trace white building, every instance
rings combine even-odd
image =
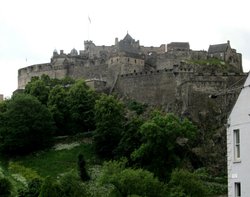
[[[228,177],[228,197],[250,197],[250,76],[249,74],[234,107],[230,115],[228,120],[227,139],[227,147]]]

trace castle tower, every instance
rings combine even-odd
[[[53,51],[53,56],[58,56],[58,53],[56,49]]]
[[[70,53],[71,56],[78,56],[78,53],[76,49],[74,48],[73,48]]]
[[[140,47],[139,45],[139,41],[136,41],[127,33],[123,40],[122,39],[119,43],[119,51],[131,53],[135,53],[138,54],[140,52],[139,47]]]

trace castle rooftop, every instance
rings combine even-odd
[[[228,48],[229,46],[230,48],[230,44],[229,41],[226,43],[220,44],[210,45],[208,51],[208,53],[213,53],[226,52]]]

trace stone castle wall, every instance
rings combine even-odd
[[[151,47],[140,46],[140,50],[145,54],[148,54],[153,52],[155,53],[162,54],[166,52],[166,48],[165,44],[163,44],[159,47],[155,47],[151,46]]]
[[[52,78],[55,78],[56,76],[60,78],[59,75],[54,74],[61,72],[58,70],[63,70],[61,71],[65,72],[65,68],[62,67],[64,66],[56,67],[52,68],[52,66],[49,62],[48,64],[43,64],[33,65],[25,68],[19,69],[18,74],[18,89],[24,89],[25,85],[30,81],[32,77],[36,76],[40,76],[44,74],[47,75]],[[61,78],[63,78],[62,76]]]
[[[240,89],[244,82],[247,76],[246,74],[224,73],[216,73],[218,74],[209,73],[199,74],[191,72],[181,71],[175,71],[171,69],[167,69],[161,70],[147,72],[132,73],[120,76],[119,77],[115,86],[114,91],[123,97],[131,99],[154,106],[163,106],[165,111],[187,116],[191,118],[195,122],[206,121],[206,118],[212,114],[217,114],[219,121],[223,121],[223,116],[225,119],[233,106],[238,96]],[[216,99],[212,99],[210,95],[215,95]],[[216,115],[213,119],[217,121]],[[231,89],[233,91],[226,91]],[[236,90],[233,88],[237,87]]]
[[[34,66],[24,68],[19,70],[18,79],[18,89],[24,89],[26,84],[30,81],[32,77],[37,76],[42,76],[43,74],[47,75],[52,78],[56,78],[61,79],[66,77],[70,77],[74,79],[93,79],[95,78],[100,79],[107,80],[108,66],[107,64],[102,64],[94,66],[78,65],[71,64],[57,66],[53,66],[50,64],[42,64],[38,65],[32,65]]]
[[[148,103],[154,105],[163,105],[174,102],[177,84],[175,77],[172,72],[163,70],[159,70],[157,71],[144,72],[125,74],[127,75],[120,75],[115,86],[114,91],[125,97],[134,99],[140,102],[144,103]]]

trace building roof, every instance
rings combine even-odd
[[[189,42],[172,42],[169,44],[167,44],[173,47],[184,48],[188,48],[189,50],[190,45],[189,47]]]
[[[123,40],[123,41],[128,42],[134,41],[134,39],[127,33]]]
[[[167,51],[186,51],[190,50],[190,47],[189,42],[172,42],[168,44],[167,45]]]
[[[119,43],[119,50],[123,52],[134,53],[139,53],[139,50],[137,44],[138,46],[138,40],[137,42],[127,33],[123,40],[122,39]]]
[[[213,53],[226,52],[229,46],[229,44],[227,43],[223,43],[225,44],[221,44],[211,45],[209,46],[208,53]]]

